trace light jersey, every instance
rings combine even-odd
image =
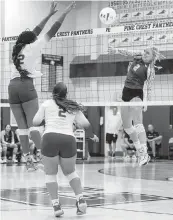
[[[54,100],[47,100],[40,106],[39,110],[36,115],[35,118],[41,122],[42,122],[43,118],[45,121],[45,129],[43,135],[46,133],[51,133],[51,132],[55,133],[59,133],[69,135],[74,136],[73,127],[73,123],[75,122],[79,124],[81,124],[84,122],[88,121],[85,117],[82,112],[79,111],[79,112],[72,114],[70,114],[57,106],[57,105]]]
[[[106,133],[113,134],[118,134],[119,131],[122,125],[122,121],[120,112],[116,112],[118,113],[115,115],[114,115],[112,110],[109,110],[108,113],[107,122],[107,126]]]
[[[45,36],[43,36],[39,38],[33,43],[26,45],[20,53],[18,57],[19,57],[21,63],[21,67],[22,69],[26,69],[30,74],[29,73],[28,77],[34,78],[42,76],[42,74],[40,70],[39,71],[40,67],[41,61],[40,63],[41,57],[41,51],[45,46],[45,45],[48,41]],[[17,78],[15,77],[20,77],[20,75],[14,64],[12,62],[11,69],[12,75],[12,79]]]

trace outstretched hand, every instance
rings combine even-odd
[[[69,13],[74,7],[75,9],[76,4],[74,0],[65,10],[65,13]]]
[[[56,10],[56,8],[58,4],[58,2],[57,1],[53,1],[51,4],[50,8],[50,12],[49,13],[51,16],[55,14],[58,10],[57,8]]]
[[[147,106],[143,106],[143,112],[146,112],[147,110]]]
[[[99,138],[94,134],[94,137],[93,138],[89,138],[94,142],[99,142]]]

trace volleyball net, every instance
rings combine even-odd
[[[34,83],[41,103],[45,100],[50,98],[53,86],[58,82],[62,81],[68,86],[68,98],[75,100],[87,106],[95,105],[98,106],[136,105],[136,103],[125,103],[121,102],[122,91],[127,73],[128,64],[132,61],[132,57],[121,54],[109,49],[111,44],[111,48],[117,48],[128,51],[143,51],[146,47],[155,46],[165,58],[156,63],[156,75],[152,91],[152,100],[145,105],[172,105],[173,97],[173,27],[157,28],[152,23],[148,31],[144,30],[139,25],[132,29],[128,26],[124,26],[74,31],[58,32],[56,36],[50,41],[43,50],[38,68],[43,74],[42,78],[37,78]],[[1,99],[4,100],[8,99],[8,86],[11,75],[10,66],[12,63],[11,55],[13,46],[15,42],[15,37],[3,37],[1,40]],[[140,102],[137,105],[144,105],[144,103]]]

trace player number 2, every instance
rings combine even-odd
[[[17,57],[19,61],[20,65],[25,63],[23,61],[25,57],[23,54],[19,54],[21,55],[17,55],[19,56]]]
[[[59,117],[64,117],[65,118],[66,117],[65,112],[63,109],[60,109],[59,112]]]

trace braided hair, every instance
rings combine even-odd
[[[53,99],[57,105],[65,111],[71,114],[73,114],[78,111],[82,111],[82,112],[84,111],[84,107],[76,102],[68,99],[66,98],[67,94],[67,89],[66,85],[62,82],[61,82],[59,83],[58,83],[54,86],[53,91]]]
[[[147,82],[146,80],[147,85],[148,91],[147,91],[149,99],[152,97],[150,97],[151,95],[152,85],[155,78],[155,66],[156,68],[155,64],[157,60],[165,59],[165,56],[161,54],[157,48],[155,47],[149,47],[151,48],[148,48],[152,50],[153,58],[152,62],[148,65],[147,72]]]
[[[14,44],[12,55],[12,59],[14,64],[16,68],[22,77],[23,76],[27,76],[29,73],[26,69],[22,69],[20,64],[20,60],[19,57],[18,57],[22,49],[28,44],[30,44],[34,42],[37,38],[35,34],[33,33],[35,32],[29,31],[25,31],[21,33],[18,38],[15,45]]]

